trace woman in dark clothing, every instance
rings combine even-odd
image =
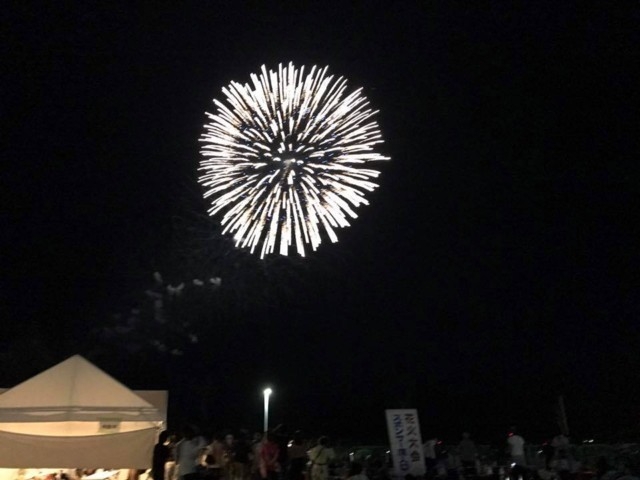
[[[170,433],[166,430],[159,433],[158,442],[154,447],[152,461],[152,470],[151,475],[154,480],[164,480],[165,474],[165,465],[172,457],[171,447],[166,444]]]
[[[307,449],[303,441],[301,432],[297,431],[294,435],[292,442],[288,447],[288,453],[289,463],[288,476],[289,480],[304,480],[307,461]]]

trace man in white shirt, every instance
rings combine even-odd
[[[311,480],[328,480],[329,476],[329,462],[335,458],[334,450],[328,446],[328,438],[323,435],[318,441],[317,445],[308,451],[308,456],[311,463]]]
[[[423,446],[423,453],[425,458],[434,459],[435,461],[436,457],[436,453],[435,448],[437,444],[437,440],[438,439],[434,438],[426,441]]]
[[[183,439],[178,442],[176,446],[176,453],[177,473],[179,480],[193,480],[198,477],[197,469],[198,461],[204,450],[206,443],[202,437],[196,435],[195,427],[185,426],[183,434]]]
[[[525,441],[521,436],[516,433],[516,429],[512,428],[510,433],[508,434],[507,443],[509,451],[512,461],[515,465],[522,466],[526,466],[524,451],[524,447]]]
[[[423,446],[423,453],[425,461],[427,472],[430,473],[435,469],[437,462],[436,446],[438,441],[437,438],[433,438],[426,441]]]

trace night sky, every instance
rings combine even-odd
[[[424,436],[438,435],[455,442],[465,428],[481,441],[498,440],[514,422],[527,440],[538,441],[556,435],[555,399],[563,393],[574,437],[637,438],[640,431],[639,264],[638,77],[640,8],[616,1],[598,9],[579,2],[316,2],[313,7],[274,2],[203,1],[166,3],[16,2],[2,13],[3,100],[1,241],[0,386],[8,387],[78,352],[133,388],[169,388],[173,427],[188,419],[215,428],[261,427],[262,387],[272,385],[272,423],[364,441],[385,441],[384,408],[418,407]],[[230,80],[244,81],[263,64],[329,65],[331,73],[348,78],[352,89],[362,86],[378,115],[385,142],[380,151],[393,160],[381,165],[380,185],[351,228],[339,232],[340,243],[325,243],[310,257],[258,259],[235,249],[206,216],[196,176],[204,113]],[[197,341],[180,356],[113,346],[97,333],[118,314],[141,306],[156,270],[170,283],[219,275],[223,285],[198,305]]]

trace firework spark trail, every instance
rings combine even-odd
[[[390,159],[374,151],[383,141],[377,122],[372,118],[379,112],[370,110],[368,101],[358,89],[347,95],[347,80],[327,74],[328,67],[297,68],[291,63],[274,71],[262,67],[259,75],[251,74],[251,83],[233,82],[223,89],[224,101],[214,100],[216,114],[206,113],[209,120],[200,139],[202,143],[199,180],[205,188],[204,198],[211,198],[210,216],[225,211],[222,219],[223,233],[232,233],[237,246],[259,252],[261,258],[276,251],[282,255],[287,255],[291,246],[304,257],[306,244],[316,251],[325,234],[333,243],[338,241],[336,229],[350,226],[349,219],[357,219],[356,207],[369,204],[364,193],[373,191],[378,185],[371,181],[379,176],[379,171],[362,167],[372,162]]]

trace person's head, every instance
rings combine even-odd
[[[464,440],[465,439],[469,439],[470,437],[470,433],[468,432],[463,432],[462,436]]]
[[[293,443],[297,445],[301,445],[303,442],[303,438],[302,431],[298,430],[294,433],[293,438]]]
[[[321,436],[318,440],[318,444],[322,446],[326,446],[329,444],[329,440],[327,436]]]
[[[252,439],[254,443],[259,442],[262,440],[262,436],[263,436],[261,432],[254,432]]]
[[[163,444],[166,443],[169,437],[169,432],[166,430],[165,430],[161,432],[160,433],[158,437],[158,442],[159,444]]]
[[[225,436],[225,443],[230,446],[234,443],[234,438],[233,434],[230,434],[230,433]]]
[[[363,465],[358,462],[354,462],[350,465],[348,473],[348,477],[350,477],[361,474],[363,470]]]

